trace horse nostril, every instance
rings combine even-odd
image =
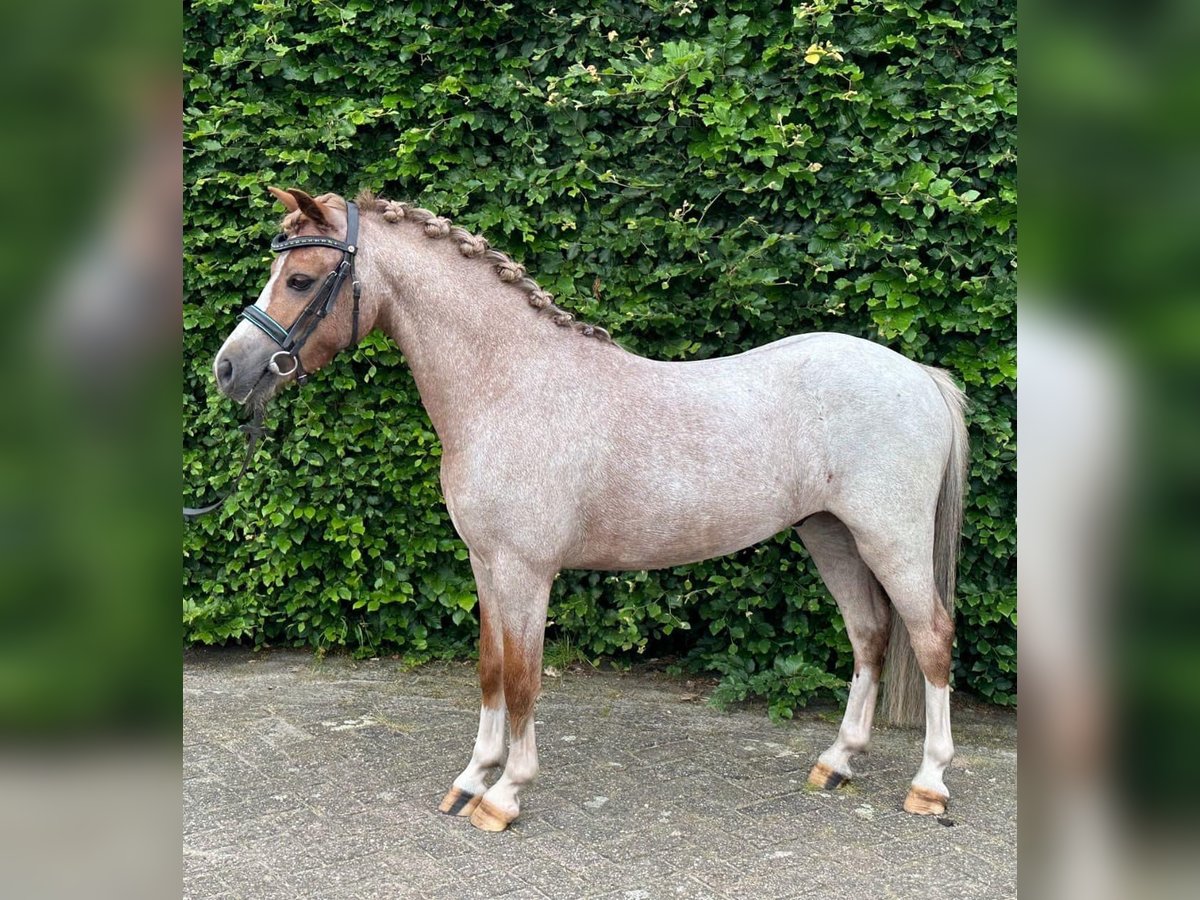
[[[221,359],[218,364],[217,371],[218,381],[221,386],[227,386],[232,383],[234,375],[234,368],[231,362],[227,359]]]

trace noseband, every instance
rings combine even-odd
[[[359,218],[357,205],[353,202],[347,202],[347,229],[345,242],[328,237],[311,235],[289,238],[284,234],[279,234],[272,240],[271,249],[276,254],[302,247],[324,247],[342,251],[342,260],[327,276],[320,289],[288,329],[278,323],[264,310],[255,305],[248,306],[240,316],[263,331],[281,349],[269,359],[268,367],[274,374],[285,377],[295,374],[297,383],[302,385],[309,377],[300,360],[300,351],[323,319],[331,312],[347,277],[351,279],[353,300],[352,332],[348,347],[353,347],[357,342],[359,325],[359,304],[361,288],[354,271]]]

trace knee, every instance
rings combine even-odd
[[[520,733],[526,718],[530,716],[540,689],[541,671],[541,658],[540,649],[537,653],[512,645],[506,638],[503,677],[504,695],[514,733]]]
[[[486,654],[481,647],[479,666],[479,675],[483,704],[490,707],[497,707],[503,705],[504,701],[503,664],[498,654]]]
[[[517,673],[506,671],[504,682],[505,701],[514,735],[521,733],[527,720],[531,717],[540,688],[540,678],[537,672]]]
[[[493,613],[486,604],[480,603],[479,675],[481,688],[485,705],[497,705],[502,702],[503,692],[503,642]]]

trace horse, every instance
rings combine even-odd
[[[950,679],[955,579],[968,461],[965,397],[948,373],[913,361],[877,343],[838,333],[799,334],[732,356],[665,363],[629,352],[601,328],[574,319],[512,259],[478,236],[423,208],[362,193],[356,200],[271,188],[286,210],[266,286],[218,351],[212,366],[221,393],[259,412],[286,383],[303,380],[375,328],[399,344],[443,448],[440,478],[450,519],[467,547],[478,594],[481,706],[473,753],[438,807],[486,831],[502,831],[519,816],[521,793],[539,771],[533,712],[539,688],[550,585],[561,569],[641,570],[676,566],[728,554],[794,527],[841,612],[853,651],[853,671],[842,726],[810,771],[809,783],[829,791],[853,777],[852,759],[867,749],[882,679],[882,714],[897,724],[925,719],[923,755],[902,807],[911,814],[943,815],[950,796],[943,775],[954,754],[950,725]]]

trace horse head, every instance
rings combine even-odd
[[[334,193],[313,198],[301,190],[270,187],[270,191],[288,210],[282,224],[282,232],[270,245],[277,256],[271,266],[270,275],[256,302],[241,313],[241,320],[219,349],[212,368],[221,393],[241,404],[260,407],[289,381],[303,382],[308,374],[327,364],[340,349],[353,346],[367,329],[360,328],[359,287],[354,270],[358,225],[357,208]]]

